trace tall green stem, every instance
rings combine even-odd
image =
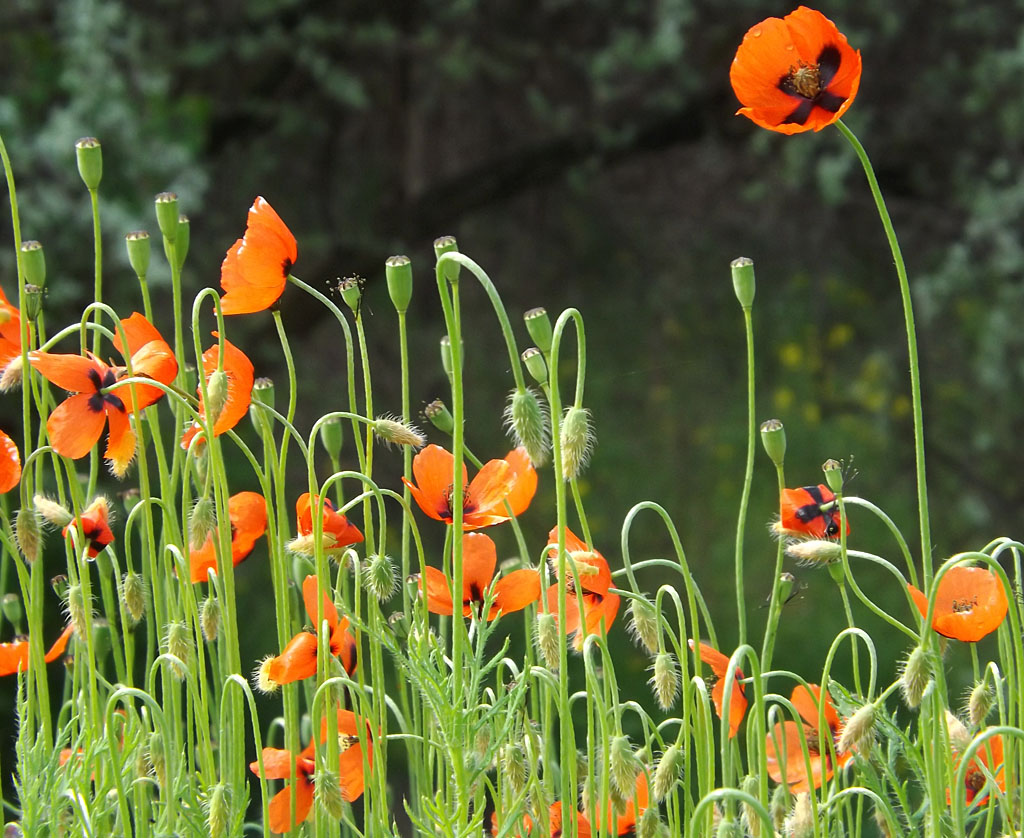
[[[746,338],[747,358],[748,435],[748,443],[744,482],[737,524],[735,547],[735,576],[738,625],[738,645],[746,643],[746,606],[744,590],[744,533],[751,489],[754,463],[754,455],[757,433],[755,399],[754,348],[752,319],[752,308],[744,305],[743,309]]]

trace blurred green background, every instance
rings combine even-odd
[[[101,191],[108,294],[125,316],[140,303],[123,248],[123,234],[139,228],[155,232],[153,194],[174,189],[191,220],[192,246],[185,274],[187,296],[218,281],[222,254],[244,230],[245,212],[257,194],[267,197],[299,239],[298,276],[319,287],[338,276],[364,275],[377,410],[399,410],[396,320],[383,280],[383,260],[399,251],[411,256],[418,281],[412,310],[413,404],[446,395],[436,347],[442,328],[433,279],[431,241],[448,233],[492,275],[526,344],[519,316],[533,306],[581,308],[587,323],[587,398],[599,439],[583,488],[597,547],[618,567],[620,522],[633,504],[650,498],[666,506],[680,530],[691,567],[716,616],[723,647],[735,645],[733,543],[745,452],[745,364],[742,317],[730,283],[729,260],[744,254],[756,260],[757,418],[779,417],[788,429],[788,485],[817,484],[824,459],[856,457],[856,492],[885,508],[917,546],[906,346],[893,264],[859,165],[836,130],[790,138],[765,132],[740,116],[728,82],[729,61],[748,26],[791,8],[754,0],[725,4],[690,0],[511,3],[460,1],[127,3],[119,0],[7,0],[0,9],[0,126],[17,174],[24,237],[43,241],[49,268],[48,322],[70,323],[93,293],[88,199],[75,171],[73,141],[86,134],[103,141],[105,173]],[[1021,389],[1024,384],[1024,168],[1024,3],[859,1],[822,7],[864,56],[860,94],[845,119],[869,149],[901,239],[918,310],[935,558],[980,547],[997,535],[1022,535]],[[506,452],[500,415],[511,383],[503,343],[483,293],[466,283],[469,442],[484,459]],[[291,290],[281,303],[299,363],[301,428],[344,402],[343,345],[330,315]],[[835,587],[826,573],[788,566],[806,587],[785,610],[776,661],[816,681],[827,646],[844,624]],[[753,636],[759,641],[776,547],[765,530],[777,508],[774,472],[759,447],[749,519],[745,581]],[[258,374],[284,381],[284,367],[269,315],[234,319],[232,338],[254,358]],[[538,551],[553,520],[551,477],[543,475],[541,493],[523,520]],[[668,555],[669,539],[651,515],[633,528],[634,557]],[[912,616],[886,574],[864,567],[860,584],[907,622]],[[856,515],[850,544],[895,558],[895,547],[878,526]],[[858,608],[890,675],[904,643]],[[239,573],[239,591],[255,598],[266,586],[265,548],[259,547]],[[648,659],[628,646],[619,625],[621,684],[643,679]],[[242,631],[252,661],[272,650],[270,617]],[[0,281],[9,294],[14,284],[10,224],[0,227]],[[168,305],[168,277],[156,255],[151,284]],[[384,454],[377,475],[398,475],[400,458]],[[1,413],[16,422],[18,395],[8,395]],[[569,351],[563,381],[570,388],[575,365]],[[650,573],[640,580],[652,592],[664,579]]]

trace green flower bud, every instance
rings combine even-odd
[[[127,611],[132,621],[137,624],[145,614],[146,597],[145,584],[141,576],[132,571],[128,571],[123,578],[123,600]]]
[[[15,536],[18,547],[27,562],[34,563],[40,555],[41,545],[41,528],[38,515],[34,507],[21,507],[16,514],[15,527]]]
[[[201,629],[204,639],[208,642],[212,642],[217,638],[222,612],[220,604],[218,599],[211,595],[203,601],[200,612],[200,623]]]
[[[322,445],[330,458],[334,461],[338,461],[343,445],[343,431],[341,418],[336,416],[324,421],[321,426],[320,439]]]
[[[145,231],[136,231],[128,233],[125,237],[126,246],[129,262],[133,270],[141,280],[145,280],[148,274],[151,256],[151,245],[149,233]]]
[[[930,667],[927,658],[927,654],[922,646],[917,646],[910,654],[902,667],[900,687],[906,705],[912,709],[917,708],[920,704],[926,689],[931,679]]]
[[[742,307],[747,310],[752,306],[755,295],[755,278],[753,261],[746,257],[740,257],[730,263],[735,294]]]
[[[24,613],[20,597],[15,593],[6,593],[0,600],[0,609],[7,620],[16,627],[20,627],[22,621],[24,617]]]
[[[374,433],[386,442],[417,449],[426,444],[426,437],[415,426],[390,417],[378,417],[373,424]]]
[[[80,637],[86,637],[86,629],[87,605],[80,584],[70,585],[67,591],[67,609],[70,623],[74,628],[75,633]]]
[[[211,374],[207,382],[207,389],[205,405],[207,418],[211,427],[215,425],[221,414],[227,402],[229,387],[228,377],[226,371],[222,369],[218,369]]]
[[[36,286],[40,288],[44,287],[46,282],[46,271],[44,251],[41,243],[34,240],[22,241],[21,249],[22,259],[22,269],[26,284]]]
[[[530,347],[521,354],[521,358],[532,378],[539,384],[543,385],[547,383],[548,379],[548,374],[547,365],[542,352],[536,347]]]
[[[499,763],[501,775],[508,784],[513,795],[517,795],[525,788],[529,778],[529,764],[523,748],[518,743],[508,743],[501,747],[499,753]]]
[[[661,652],[655,656],[652,668],[652,676],[649,681],[659,705],[665,711],[669,710],[673,705],[679,689],[679,678],[678,671],[674,656],[667,652]]]
[[[536,307],[524,312],[524,322],[531,338],[538,349],[545,354],[549,353],[552,347],[553,331],[549,316],[543,307]]]
[[[434,241],[434,248],[435,254],[438,259],[444,254],[450,252],[458,252],[458,248],[456,240],[454,236],[442,236]],[[445,276],[448,281],[453,283],[458,281],[461,269],[461,265],[455,261],[447,261],[443,270]]]
[[[454,418],[444,403],[441,399],[436,399],[428,404],[424,410],[424,414],[427,418],[436,428],[444,433],[451,435],[454,428]]]
[[[995,696],[993,691],[988,685],[986,677],[976,683],[970,692],[967,707],[967,711],[971,726],[976,729],[983,725],[994,704]]]
[[[178,196],[172,192],[162,192],[157,195],[155,201],[155,208],[158,225],[164,239],[173,243],[177,236],[179,224]]]
[[[682,751],[679,745],[674,743],[664,752],[656,767],[654,777],[652,790],[654,799],[659,802],[665,798],[679,780],[684,761]]]
[[[781,421],[777,419],[769,419],[761,424],[760,429],[763,447],[775,466],[782,467],[786,451],[786,437],[784,427]]]
[[[405,313],[410,305],[413,286],[413,277],[411,261],[408,256],[396,255],[388,258],[385,263],[385,274],[389,295],[395,308],[398,313]]]
[[[397,584],[397,580],[393,564],[390,558],[383,554],[375,554],[369,557],[363,580],[366,590],[379,601],[383,602],[389,599],[395,591]]]
[[[559,660],[559,649],[560,643],[555,615],[548,613],[539,613],[536,619],[536,644],[541,657],[548,669],[557,672]]]
[[[591,425],[589,411],[583,407],[571,406],[564,413],[560,434],[562,457],[562,471],[564,479],[569,480],[576,479],[587,465],[595,443],[595,439]]]
[[[192,658],[192,638],[186,623],[179,621],[172,621],[167,628],[166,640],[167,652],[180,660],[187,670]],[[184,680],[185,672],[176,665],[170,665],[170,674],[178,681]]]
[[[632,747],[629,737],[622,735],[613,738],[609,747],[610,780],[613,787],[621,797],[628,800],[632,798],[635,792],[636,777],[641,769],[640,763]]]
[[[360,311],[361,301],[365,280],[357,276],[354,276],[339,280],[337,288],[342,298],[352,311],[358,318]]]
[[[101,145],[97,139],[92,137],[86,137],[78,140],[75,144],[78,169],[81,177],[88,190],[95,191],[98,187],[102,178],[103,169]]]
[[[505,423],[511,434],[514,447],[524,446],[534,466],[542,466],[546,461],[549,448],[549,423],[545,408],[532,389],[524,389],[511,392],[505,411]]]
[[[230,789],[225,783],[218,783],[211,789],[208,799],[207,822],[210,838],[228,838],[230,822],[231,798]]]
[[[96,659],[98,663],[102,663],[110,653],[112,648],[110,627],[108,621],[101,617],[96,617],[93,622],[93,645]]]
[[[201,496],[195,503],[189,521],[189,545],[192,551],[200,550],[215,531],[216,525],[216,514],[213,500],[208,496]]]
[[[647,650],[652,655],[657,653],[659,647],[658,638],[658,616],[653,605],[647,599],[630,599],[628,610],[628,617],[627,630],[635,642],[639,641]]]
[[[30,284],[26,284],[24,290],[25,303],[24,312],[29,321],[35,321],[39,316],[42,310],[44,295],[44,288],[40,286]]]

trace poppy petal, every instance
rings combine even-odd
[[[307,575],[303,582],[303,600],[309,618],[316,626],[318,619],[318,609],[317,596],[319,588],[317,577],[313,575]],[[336,607],[325,590],[321,596],[322,619],[326,621],[332,630],[338,625],[339,617]]]
[[[424,568],[421,578],[421,585],[427,600],[427,609],[431,613],[447,616],[452,616],[454,612],[452,599],[448,581],[443,572],[436,568],[428,566]]]
[[[494,459],[484,464],[467,488],[466,493],[468,500],[467,508],[474,512],[487,513],[503,502],[511,490],[516,478],[515,472],[507,461],[500,459]]]
[[[518,517],[528,508],[536,492],[538,481],[538,474],[524,446],[520,446],[510,452],[504,459],[510,464],[516,476],[516,480],[511,490],[505,499],[512,511],[513,516]]]
[[[483,602],[483,595],[492,583],[497,563],[496,547],[492,539],[483,533],[465,533],[462,540],[463,552],[463,601]]]
[[[1003,621],[1008,611],[1008,601],[999,577],[987,568],[959,566],[950,569],[941,578],[935,600],[932,627],[940,635],[965,642],[976,642],[996,630]],[[912,585],[908,585],[908,590],[922,616],[927,616],[928,597]]]
[[[266,779],[284,779],[292,777],[292,751],[267,747],[262,749],[262,754],[264,766],[264,772],[262,776]],[[259,777],[259,761],[253,761],[249,766],[251,771]]]
[[[19,484],[22,472],[20,454],[16,443],[4,432],[0,430],[0,494],[8,492]]]
[[[449,505],[450,493],[453,485],[454,459],[452,454],[440,446],[432,444],[422,449],[413,459],[412,469],[415,485],[405,481],[421,509],[429,516],[438,520],[450,520],[451,512]],[[467,479],[467,471],[463,464],[463,486]]]
[[[296,635],[287,645],[281,654],[270,661],[267,672],[270,679],[273,683],[278,685],[285,684],[310,677],[316,674],[317,666],[317,638],[313,633],[303,631]]]
[[[108,443],[104,456],[111,464],[112,470],[116,476],[123,477],[129,466],[134,458],[136,449],[136,436],[130,425],[130,421],[127,413],[115,407],[108,407],[106,413],[109,423]]]
[[[541,588],[540,576],[537,570],[529,569],[519,569],[505,575],[494,584],[494,598],[488,619],[493,619],[499,612],[505,615],[522,610],[539,599]]]
[[[54,409],[47,422],[47,433],[50,444],[57,453],[72,459],[79,459],[90,452],[99,439],[106,421],[106,414],[103,410],[95,411],[90,407],[91,396],[85,392],[68,398]]]
[[[223,314],[251,313],[267,309],[279,299],[284,290],[290,270],[297,258],[297,243],[292,233],[265,199],[258,196],[249,211],[245,236],[230,248],[222,264],[221,285],[226,294],[222,299]]]
[[[73,625],[68,625],[47,652],[44,658],[46,663],[50,663],[56,660],[64,654],[69,640],[73,632]]]
[[[270,827],[273,832],[280,833],[288,832],[306,820],[312,807],[314,796],[314,785],[306,775],[300,775],[291,786],[287,786],[276,794],[270,802],[268,811]],[[294,821],[291,817],[292,788],[294,788],[295,800],[295,814]]]
[[[107,366],[91,357],[84,357],[80,355],[49,353],[40,351],[33,351],[28,354],[31,365],[52,383],[65,390],[75,393],[94,393],[97,389],[97,374],[102,379]]]
[[[254,382],[254,367],[249,358],[231,342],[224,339],[224,363],[223,367],[228,379],[228,391],[226,400],[222,410],[214,425],[213,432],[216,437],[237,425],[246,415],[251,401],[251,394]],[[219,359],[219,344],[215,344],[203,354],[204,375],[208,378],[217,370]],[[204,412],[200,387],[200,411]],[[212,336],[219,337],[215,331]]]

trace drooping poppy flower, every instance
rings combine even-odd
[[[853,50],[833,22],[817,11],[802,6],[782,19],[771,17],[752,27],[745,35],[731,66],[730,79],[736,96],[744,106],[737,111],[764,128],[787,135],[812,130],[818,131],[840,119],[852,103],[858,91],[861,74],[861,57],[859,51]]]
[[[269,826],[274,833],[282,833],[292,830],[305,821],[311,810],[314,797],[315,746],[313,741],[295,757],[295,815],[291,818],[292,798],[292,785],[287,785],[273,797],[269,805]],[[363,772],[363,750],[358,737],[358,719],[352,711],[337,709],[337,729],[339,748],[339,784],[343,798],[352,803],[362,795],[365,783]],[[283,749],[263,748],[264,779],[292,779],[292,752]],[[332,730],[326,718],[321,723],[320,744],[325,743]],[[372,765],[372,747],[367,734],[367,762]],[[255,761],[250,764],[250,770],[259,776],[259,762]]]
[[[267,524],[266,501],[259,493],[244,491],[230,497],[228,503],[228,514],[231,530],[231,541],[232,563],[236,566],[247,557],[254,547],[256,540],[265,533]],[[215,533],[211,533],[200,549],[190,551],[190,574],[193,584],[208,581],[208,570],[217,571],[217,561],[215,545]]]
[[[337,512],[330,498],[323,498],[322,543],[324,552],[329,555],[337,553],[350,545],[363,542],[364,537],[360,530],[342,514]],[[300,496],[296,503],[296,512],[298,537],[286,545],[289,551],[307,556],[313,556],[315,552],[312,517],[318,497],[307,492]]]
[[[1003,741],[1001,735],[993,735],[976,753],[966,771],[964,781],[965,800],[968,806],[976,802],[980,806],[987,800],[988,794],[978,796],[985,787],[988,775],[992,776],[998,789],[1005,792]],[[958,756],[955,768],[958,769],[961,761]],[[947,799],[951,795],[947,791]]]
[[[4,432],[0,430],[0,494],[6,493],[19,484],[22,471],[20,456],[16,443]]]
[[[604,816],[599,808],[595,813],[594,829],[599,832],[604,818],[610,823],[614,816],[615,828],[614,836],[632,836],[636,834],[636,827],[638,821],[648,807],[650,792],[647,775],[642,771],[637,774],[634,795],[626,801],[625,807],[621,813],[615,814],[610,800],[605,807]]]
[[[221,286],[225,293],[221,300],[222,313],[226,315],[250,313],[266,310],[278,300],[283,292],[291,269],[297,258],[297,245],[295,237],[264,197],[257,197],[248,212],[246,232],[227,252],[221,267]]]
[[[7,392],[20,384],[22,371],[21,328],[20,314],[17,308],[10,304],[1,287],[0,290],[0,391]]]
[[[932,624],[933,630],[945,637],[966,642],[976,642],[997,629],[1004,619],[1008,610],[1008,602],[999,577],[988,568],[959,566],[952,568],[942,576],[936,596]],[[908,585],[908,590],[922,616],[927,616],[928,597],[912,585]]]
[[[15,674],[20,670],[27,671],[29,664],[29,643],[27,639],[4,643],[0,643],[0,676]],[[74,628],[69,624],[44,656],[45,663],[51,663],[63,655]]]
[[[218,436],[233,428],[248,413],[254,381],[254,367],[250,359],[239,349],[229,341],[224,339],[224,360],[223,369],[226,375],[227,391],[223,406],[214,423],[213,432],[214,436]],[[219,343],[203,352],[203,373],[208,386],[211,377],[218,367],[220,358]],[[192,440],[201,429],[199,422],[193,422],[183,435],[181,442],[182,448],[188,449]],[[202,387],[198,387],[200,416],[205,417],[206,413],[202,392]],[[213,337],[219,337],[218,332],[213,332]]]
[[[519,569],[494,580],[497,557],[495,543],[483,533],[464,533],[462,542],[463,552],[462,612],[464,617],[481,613],[488,589],[492,590],[492,603],[485,620],[493,620],[499,613],[506,614],[521,610],[540,598],[540,574],[534,569]],[[427,598],[427,608],[432,613],[451,616],[454,610],[449,579],[439,570],[432,567],[426,567],[420,584]]]
[[[818,708],[822,689],[817,685],[798,685],[791,694],[791,701],[804,721],[802,727],[810,760],[811,772],[808,776],[800,740],[800,727],[796,722],[788,721],[774,726],[774,732],[766,738],[767,767],[769,775],[778,783],[783,782],[782,768],[775,742],[785,749],[785,780],[792,793],[804,792],[821,786],[822,782],[830,780],[834,770],[843,766],[852,758],[852,752],[837,753],[833,763],[831,749],[838,740],[841,730],[841,722],[829,695],[824,694],[824,713],[828,736],[831,740],[831,747],[825,739],[825,732],[818,728],[819,712]]]
[[[317,670],[317,645],[318,631],[303,631],[293,637],[281,654],[266,661],[261,668],[260,679],[270,689],[315,675]],[[340,618],[336,607],[324,591],[322,596],[322,614],[330,629],[330,654],[339,658],[346,672],[350,675],[355,671],[357,654],[356,642],[349,628],[349,621],[345,618]],[[306,610],[315,627],[318,619],[317,606],[318,583],[315,575],[308,575],[303,584],[303,597]]]
[[[710,666],[714,676],[711,697],[719,717],[723,719],[725,684],[725,680],[728,669],[729,658],[709,645],[702,642],[699,644],[701,660]],[[737,666],[734,673],[735,680],[729,707],[729,738],[735,737],[742,720],[748,703],[745,695],[744,688],[740,681],[745,675]],[[689,642],[690,649],[695,648],[692,638]]]
[[[571,575],[565,580],[567,591],[565,633],[573,635],[574,648],[580,650],[587,634],[600,633],[602,621],[606,632],[611,628],[620,604],[620,596],[609,591],[611,584],[611,573],[607,562],[598,551],[590,549],[572,531],[566,530],[565,548],[569,557],[575,565],[584,604],[582,619],[574,581]],[[559,586],[557,582],[548,588],[546,594],[549,611],[557,617]],[[557,546],[558,530],[554,527],[549,534],[549,563],[553,564],[557,572]]]
[[[109,526],[109,505],[107,499],[99,495],[81,514],[81,520],[82,524],[81,535],[88,546],[88,558],[94,558],[108,545],[114,541],[114,536]],[[62,529],[62,535],[67,537],[70,529],[76,526],[77,522],[73,521]]]
[[[796,489],[783,489],[780,494],[780,517],[777,528],[783,535],[809,536],[821,539],[833,539],[838,537],[840,522],[840,516],[834,493],[824,483],[816,486],[807,486]],[[846,525],[847,536],[850,531],[848,519]]]
[[[462,470],[463,490],[463,530],[472,530],[500,523],[508,520],[503,503],[510,494],[516,481],[516,471],[505,459],[493,459],[484,465],[473,480],[466,486],[468,475],[464,464]],[[454,516],[451,504],[453,490],[454,456],[445,449],[433,444],[424,448],[413,459],[413,473],[415,484],[403,477],[403,482],[407,485],[420,508],[431,518],[451,524]],[[523,510],[512,507],[515,516]]]

